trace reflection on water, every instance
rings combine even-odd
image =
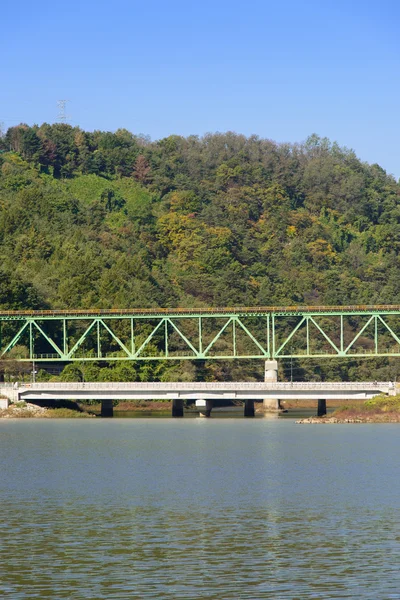
[[[0,596],[18,599],[33,598],[72,599],[207,598],[217,599],[400,598],[400,576],[397,571],[400,557],[400,469],[397,457],[399,431],[396,425],[297,426],[289,420],[239,419],[142,419],[135,420],[33,421],[0,422],[0,448],[3,464],[0,492],[1,511]]]
[[[286,412],[272,413],[265,413],[259,412],[255,414],[255,418],[267,418],[271,419],[275,418],[296,419],[304,418],[316,415],[316,407],[312,408],[298,408],[290,409]],[[119,411],[115,408],[114,413],[114,418],[171,418],[171,409],[160,411],[128,411],[130,410]],[[221,407],[213,408],[211,416],[214,418],[244,418],[244,406],[238,407]],[[199,412],[193,409],[184,411],[184,418],[199,418]],[[333,412],[334,408],[327,408],[327,414]]]

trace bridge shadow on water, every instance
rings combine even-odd
[[[37,399],[32,403],[38,406],[53,409],[68,409],[81,413],[86,412],[100,416],[100,410],[99,406],[80,405],[77,401],[63,399]],[[316,407],[311,405],[310,407],[304,408],[295,407],[279,413],[264,413],[261,411],[256,411],[254,418],[273,419],[298,419],[316,416]],[[215,405],[212,410],[211,417],[219,419],[236,419],[244,418],[243,409],[243,404],[235,404],[227,400],[217,400]],[[115,402],[113,418],[171,418],[171,407],[164,410],[128,410],[118,410],[118,402]],[[195,408],[194,402],[184,409],[184,418],[200,418],[199,412]],[[327,406],[327,414],[331,413],[336,408]]]
[[[280,413],[256,413],[254,419],[287,419],[299,419],[316,416],[316,407],[300,408],[290,409],[286,412]],[[139,418],[171,418],[171,411],[133,411],[126,410],[122,411],[114,410],[114,418],[131,418],[135,419]],[[244,419],[243,410],[242,406],[235,407],[229,406],[227,407],[219,407],[213,408],[210,419]],[[184,419],[201,418],[198,412],[194,410],[184,410]],[[328,409],[327,414],[333,412],[334,408]]]
[[[38,406],[45,408],[58,409],[63,408],[73,410],[79,412],[86,412],[82,408],[76,401],[64,399],[56,400],[58,399],[35,399],[32,403]]]

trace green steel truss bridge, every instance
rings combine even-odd
[[[0,359],[49,362],[90,361],[113,361],[259,359],[357,357],[400,356],[400,305],[385,306],[313,306],[194,309],[138,309],[26,311],[4,311],[0,313]]]

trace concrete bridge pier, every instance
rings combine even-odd
[[[254,401],[253,399],[246,399],[244,403],[244,417],[255,417]]]
[[[172,402],[172,417],[183,417],[184,415],[183,404],[183,400],[181,399],[173,399]]]
[[[102,399],[101,402],[101,417],[106,418],[114,417],[113,416],[113,400],[111,399]]]
[[[196,402],[196,407],[199,411],[200,415],[200,417],[210,417],[213,406],[213,400],[197,399]]]
[[[276,383],[278,379],[278,364],[276,360],[269,360],[265,362],[265,374],[264,381],[270,383]],[[282,410],[279,399],[263,399],[263,408],[264,412],[276,412]]]
[[[320,417],[325,416],[327,413],[326,403],[326,399],[318,399],[317,416]]]

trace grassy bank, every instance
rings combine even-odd
[[[346,419],[355,419],[368,422],[400,422],[400,394],[393,396],[387,396],[382,394],[360,404],[349,403],[341,406],[333,412],[332,416],[341,420]]]
[[[114,414],[120,412],[171,412],[172,408],[172,401],[152,401],[138,400],[136,401],[119,401],[114,407]],[[88,404],[80,403],[76,406],[83,412],[89,414],[100,415],[101,411],[101,404]]]
[[[293,399],[291,400],[281,400],[280,404],[282,408],[290,410],[305,409],[316,409],[317,405],[317,400]],[[333,408],[338,409],[343,406],[343,400],[335,400],[329,399],[328,406],[331,410]],[[363,400],[355,400],[350,403],[355,407],[362,406],[364,402]]]
[[[57,408],[53,408],[41,407],[34,404],[23,402],[19,402],[14,404],[10,404],[9,408],[7,409],[0,410],[0,418],[4,419],[27,418],[89,418],[95,415],[76,409],[78,410],[63,407]]]
[[[48,405],[42,406],[21,401],[16,403],[10,404],[8,409],[0,410],[0,418],[64,418],[87,418],[100,416],[101,412],[101,404],[92,404],[78,403],[70,401],[65,401],[59,402],[65,406],[58,406],[56,401],[52,402]],[[128,401],[126,402],[119,402],[114,408],[114,414],[120,412],[146,412],[159,413],[163,412],[170,413],[172,408],[172,401]]]

